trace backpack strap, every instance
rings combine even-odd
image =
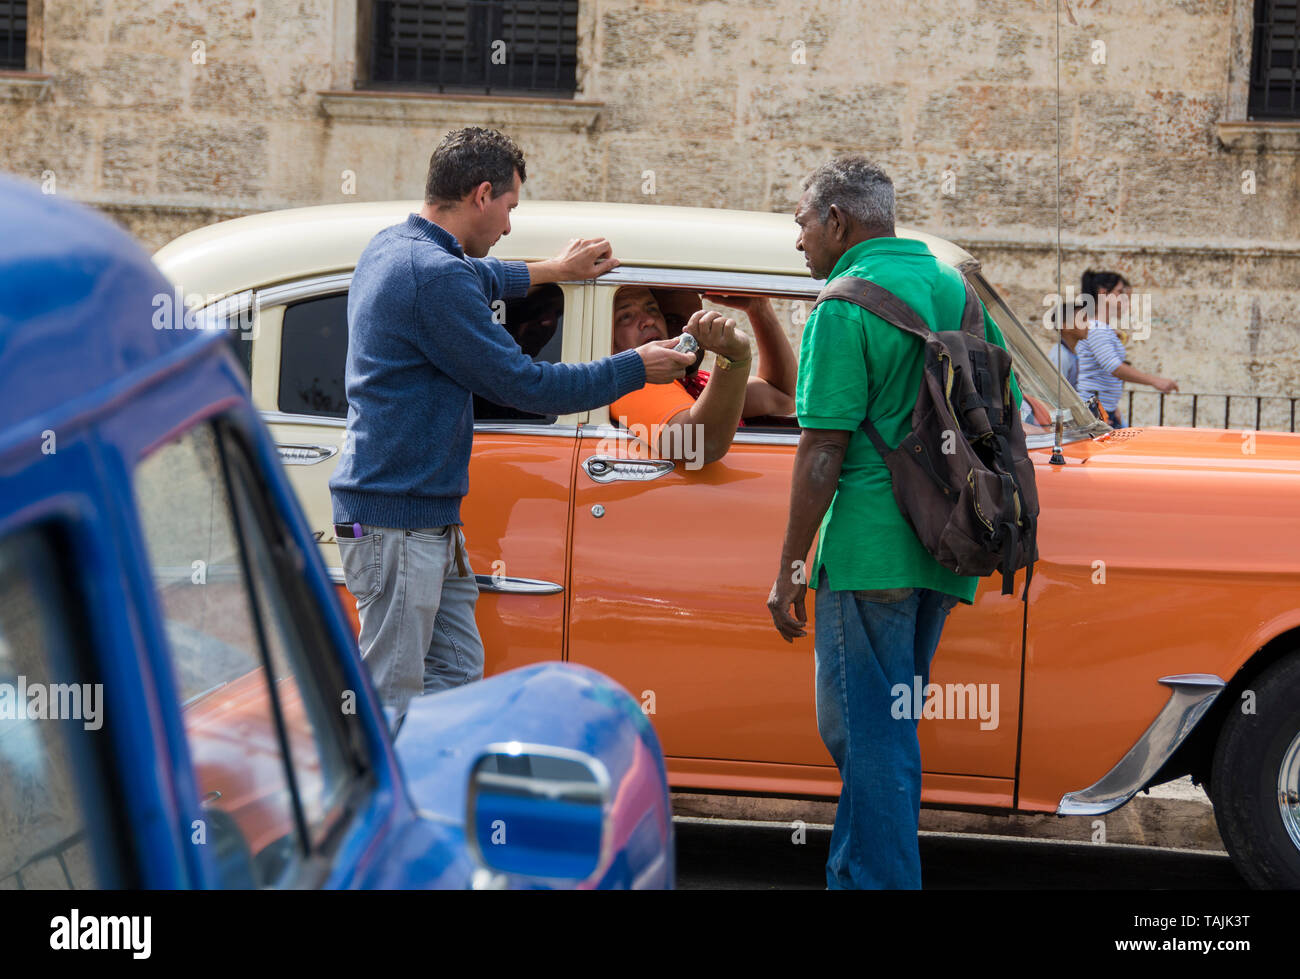
[[[869,280],[855,276],[845,275],[824,286],[813,308],[828,299],[840,299],[857,305],[876,315],[898,328],[923,340],[927,339],[932,332],[928,325],[910,306],[890,291]]]
[[[829,299],[840,299],[858,306],[878,316],[898,328],[924,341],[932,334],[930,327],[910,306],[890,291],[869,280],[855,276],[845,275],[826,285],[819,294],[814,307]],[[883,459],[891,451],[869,418],[864,418],[861,427]],[[931,472],[932,476],[941,487],[945,484],[935,473]]]
[[[961,329],[965,333],[977,339],[986,340],[984,324],[983,308],[970,283],[963,274],[962,278],[966,297]]]

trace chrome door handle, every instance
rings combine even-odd
[[[282,464],[289,465],[313,465],[337,455],[340,449],[336,446],[276,443]]]
[[[591,456],[582,462],[583,469],[592,480],[598,483],[607,483],[615,481],[645,481],[655,479],[675,470],[675,463],[670,460],[634,460],[618,459],[601,456]]]
[[[486,574],[474,574],[480,591],[503,593],[543,595],[563,592],[564,588],[561,584],[545,580]]]

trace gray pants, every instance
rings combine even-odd
[[[403,715],[411,698],[482,679],[484,652],[474,615],[479,590],[465,554],[463,534],[459,526],[403,530],[362,525],[362,538],[338,538],[347,588],[356,601],[360,622],[360,649],[382,703]]]

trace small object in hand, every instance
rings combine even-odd
[[[698,370],[703,357],[698,342],[695,337],[690,334],[683,332],[680,336],[679,342],[674,349],[681,352],[695,354],[696,358],[694,362],[686,368],[685,375],[690,376],[695,374]]]

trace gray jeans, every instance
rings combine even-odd
[[[412,697],[465,684],[483,678],[484,651],[475,620],[478,587],[465,555],[463,532],[458,525],[409,530],[362,526],[363,537],[338,539],[347,588],[356,601],[360,622],[360,649],[382,703],[403,715]]]

